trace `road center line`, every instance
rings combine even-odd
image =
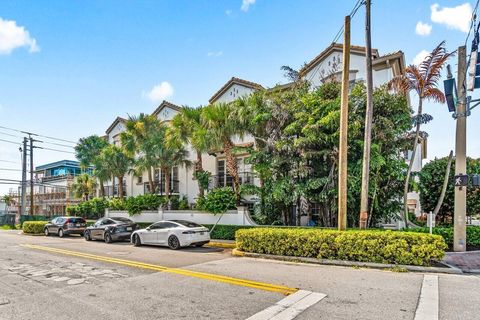
[[[415,314],[414,320],[438,320],[439,315],[438,306],[439,306],[438,277],[437,275],[424,275],[419,301]]]
[[[259,312],[256,314],[248,318],[247,320],[289,320],[293,319],[297,316],[302,312],[315,304],[327,296],[322,293],[318,293],[304,290],[300,290],[295,293],[283,299],[272,306]]]
[[[249,280],[213,274],[198,272],[185,269],[175,268],[171,268],[163,266],[145,263],[137,261],[114,258],[67,250],[43,246],[28,244],[24,244],[23,246],[32,249],[40,250],[54,253],[68,255],[87,259],[113,263],[138,268],[181,275],[213,281],[221,282],[241,286],[267,291],[276,292],[288,295],[292,294],[298,291],[298,289],[284,286],[271,284]]]

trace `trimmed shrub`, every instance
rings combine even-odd
[[[166,205],[167,201],[166,197],[158,195],[152,194],[143,194],[145,195],[140,195],[133,197],[128,197],[125,201],[125,208],[129,213],[130,216],[138,214],[142,211],[151,210],[149,211],[157,210],[161,206]]]
[[[469,226],[466,228],[467,240],[467,245],[472,246],[480,246],[480,226]],[[448,245],[453,245],[453,227],[436,227],[432,229],[432,233],[438,235],[442,236],[445,241]],[[422,227],[420,228],[412,228],[408,231],[423,233],[429,233],[429,227]]]
[[[45,225],[49,222],[46,221],[25,221],[22,228],[23,232],[29,234],[36,234],[43,233]]]
[[[237,248],[242,251],[265,254],[340,260],[408,265],[428,266],[433,261],[440,261],[444,255],[444,251],[447,247],[443,238],[437,235],[423,234],[411,232],[376,231],[350,231],[342,232],[334,230],[321,230],[270,228],[255,228],[251,229],[241,229],[236,232]]]
[[[236,209],[236,197],[234,192],[232,188],[228,187],[222,188],[216,188],[211,190],[203,199],[201,198],[197,200],[196,208],[202,210],[207,211],[214,214],[219,214],[224,213],[228,210],[232,210]]]
[[[254,228],[256,226],[251,226],[229,225],[217,225],[213,231],[210,235],[212,239],[223,240],[235,240],[235,234],[237,230]],[[211,230],[213,226],[213,224],[209,224],[204,226]]]

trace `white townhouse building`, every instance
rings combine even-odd
[[[341,80],[343,45],[334,42],[304,66],[300,71],[300,76],[311,83],[313,88],[317,87],[327,80],[332,79]],[[405,61],[403,52],[399,51],[381,56],[377,50],[373,48],[373,79],[375,87],[385,84],[394,77],[403,73],[405,69]],[[219,102],[226,103],[230,102],[264,88],[261,84],[233,77],[217,90],[209,100],[210,104]],[[172,170],[171,179],[172,193],[187,197],[190,203],[194,203],[199,191],[197,182],[193,177],[193,168],[179,167]],[[225,156],[221,153],[202,154],[203,168],[212,173],[211,187],[232,185],[233,181],[226,171]],[[351,62],[350,79],[351,83],[365,81],[365,47],[357,46],[351,46]],[[147,175],[145,172],[141,177],[129,173],[124,180],[125,192],[127,196],[135,196],[149,191]],[[237,154],[241,183],[259,184],[259,180],[253,174],[251,166],[246,163],[245,159],[249,154]],[[181,107],[164,100],[153,113],[160,121],[169,122]],[[120,144],[119,134],[125,130],[125,119],[118,116],[106,131],[106,139],[111,143]],[[419,171],[422,165],[422,161],[426,156],[426,141],[419,148],[415,162],[414,171]],[[154,179],[160,185],[158,193],[163,194],[165,190],[164,174],[157,169],[154,172]],[[239,146],[246,146],[253,145],[253,137],[247,135],[242,139],[233,136],[234,143]],[[416,211],[420,210],[418,195],[413,194],[409,203],[411,209]],[[112,191],[112,181],[106,183],[106,194],[116,194],[118,181],[116,181]],[[196,161],[195,153],[189,148],[191,162]]]

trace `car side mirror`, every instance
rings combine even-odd
[[[151,231],[151,228],[149,227],[146,228],[147,231]]]

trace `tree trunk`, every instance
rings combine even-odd
[[[101,179],[100,182],[100,194],[103,199],[105,196],[105,190],[104,183]]]
[[[444,178],[444,182],[442,188],[441,193],[436,206],[433,212],[433,213],[435,217],[438,213],[443,203],[443,202],[448,185],[451,167],[453,159],[453,151],[450,151],[449,157],[445,174]]]
[[[237,205],[240,205],[240,185],[239,180],[238,167],[236,159],[233,153],[232,154],[232,150],[234,146],[231,140],[225,140],[224,143],[224,151],[226,158],[227,172],[232,176],[234,184],[234,190],[236,197]]]
[[[408,197],[410,177],[412,169],[416,155],[418,141],[420,129],[421,122],[420,121],[420,116],[422,113],[422,102],[423,102],[421,97],[419,97],[419,103],[417,115],[417,121],[416,126],[415,137],[413,145],[413,149],[407,172],[404,188],[404,216],[403,218],[405,223],[405,227],[408,229],[409,222],[408,217]]]
[[[164,168],[165,180],[165,192],[168,203],[170,199],[170,187],[171,169],[169,168]]]
[[[124,198],[123,181],[123,176],[118,176],[120,177],[117,177],[119,181],[118,191],[119,193],[119,198],[122,199]]]
[[[197,150],[196,152],[197,156],[197,159],[195,165],[195,172],[203,172],[202,154],[201,152]],[[204,189],[200,181],[198,179],[199,193],[199,197],[204,197],[204,193],[205,193]]]
[[[154,194],[155,192],[155,187],[152,175],[152,167],[149,167],[147,171],[149,187],[150,189],[150,194]]]

